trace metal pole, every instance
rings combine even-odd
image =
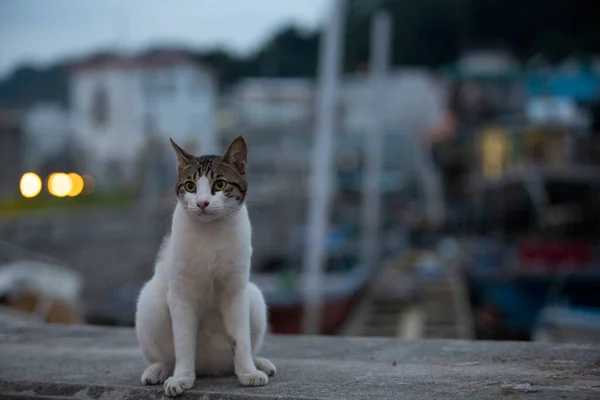
[[[391,42],[391,19],[387,11],[379,11],[374,15],[371,33],[370,71],[371,89],[371,105],[372,109],[371,130],[365,136],[365,157],[366,163],[363,175],[362,192],[362,209],[361,216],[362,224],[361,251],[361,260],[363,267],[371,269],[375,268],[380,256],[379,234],[380,224],[381,192],[381,183],[383,160],[384,110],[386,102],[385,95],[385,81],[389,69]]]
[[[332,0],[333,5],[320,46],[318,88],[316,107],[316,120],[310,188],[311,195],[310,199],[308,221],[307,242],[304,260],[304,280],[303,284],[304,296],[304,312],[303,331],[308,334],[318,334],[320,326],[322,297],[322,271],[326,256],[325,251],[326,233],[328,228],[332,181],[333,145],[333,137],[338,100],[337,95],[341,63],[341,57],[343,45],[343,24],[345,12],[345,0]]]

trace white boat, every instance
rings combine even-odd
[[[82,279],[78,273],[65,267],[45,262],[25,260],[19,260],[0,266],[0,293],[1,303],[11,309],[34,315],[46,322],[55,323],[78,323],[82,322],[80,306],[80,295],[82,287]]]

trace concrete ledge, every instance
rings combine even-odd
[[[448,341],[414,341],[337,337],[296,337],[272,336],[267,339],[264,355],[273,359],[280,371],[265,388],[241,388],[234,377],[198,379],[193,389],[180,398],[189,399],[488,399],[498,397],[544,399],[600,399],[600,347],[589,345],[552,345],[528,343]],[[43,325],[33,321],[10,316],[0,316],[0,399],[163,399],[162,387],[143,387],[138,379],[144,367],[133,329],[80,326]]]

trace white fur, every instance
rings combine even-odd
[[[275,374],[275,366],[269,361],[255,356],[260,346],[267,327],[266,305],[262,293],[249,279],[251,253],[251,228],[246,207],[236,203],[235,208],[221,192],[211,196],[207,178],[201,177],[197,183],[197,193],[186,193],[176,206],[173,217],[171,233],[157,259],[154,276],[143,287],[137,303],[136,330],[142,352],[149,365],[141,377],[142,384],[164,384],[165,393],[170,396],[178,395],[193,386],[197,375],[218,375],[234,373],[243,386],[262,386],[268,382],[268,376]],[[197,201],[210,201],[204,213],[196,205]]]

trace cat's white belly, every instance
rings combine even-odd
[[[197,341],[196,358],[196,371],[197,375],[232,374],[234,369],[231,340],[226,332],[221,315],[215,310],[210,310],[202,319],[200,323]]]

